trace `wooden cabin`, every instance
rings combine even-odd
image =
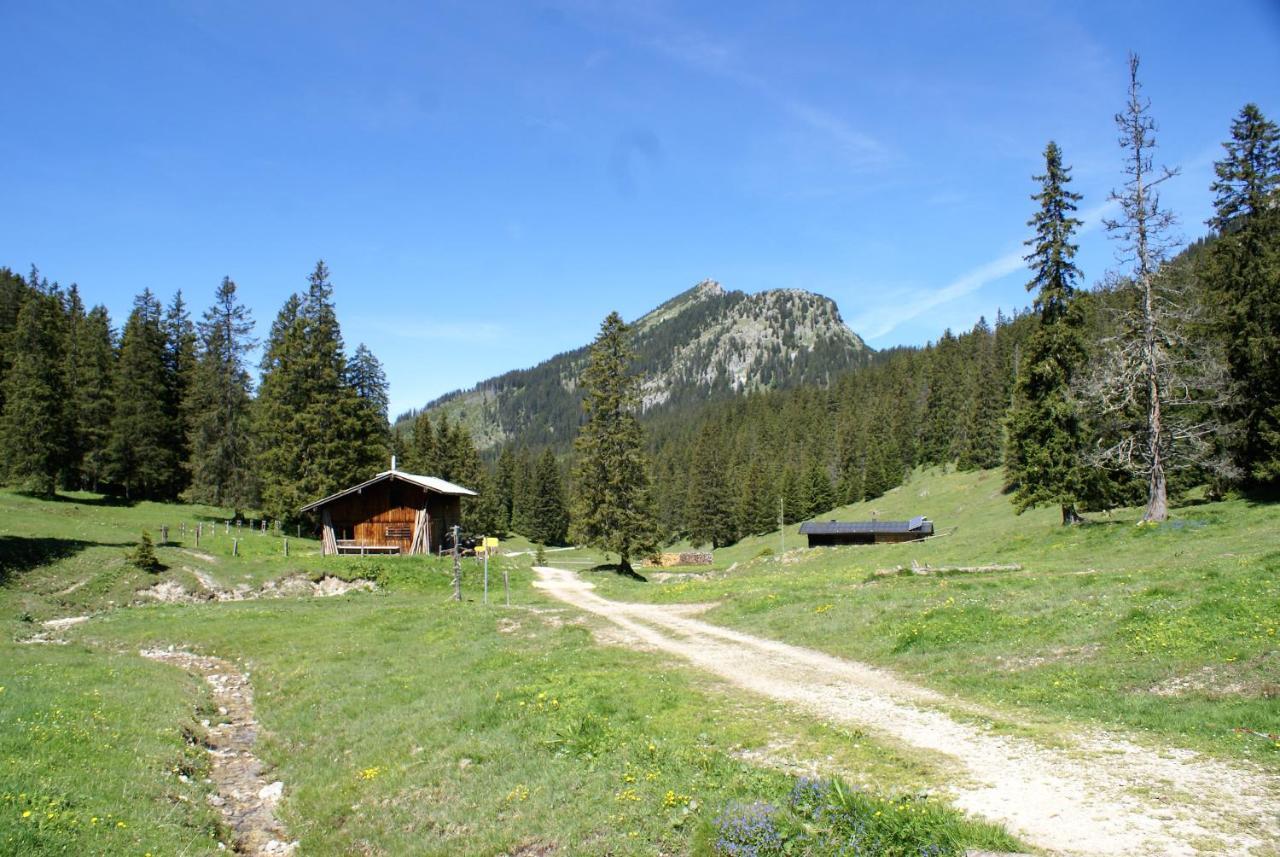
[[[921,515],[908,521],[866,521],[862,522],[818,521],[805,522],[801,525],[799,533],[808,537],[809,547],[893,543],[917,540],[929,537],[934,534],[934,524]]]
[[[444,543],[446,532],[460,522],[460,503],[463,496],[476,496],[474,491],[439,478],[406,473],[392,468],[364,482],[304,506],[301,512],[318,514],[322,528],[324,555],[351,554],[430,554]]]

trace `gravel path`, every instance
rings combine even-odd
[[[212,690],[214,699],[227,722],[210,725],[206,722],[212,766],[212,775],[218,794],[210,798],[233,831],[235,852],[260,857],[286,857],[295,853],[298,843],[288,841],[282,823],[276,818],[274,809],[283,792],[283,782],[268,782],[262,775],[262,765],[253,752],[258,726],[254,715],[252,693],[248,677],[225,660],[171,649],[142,650],[142,656],[173,665],[204,678]]]
[[[1026,841],[1052,853],[1078,855],[1276,854],[1280,835],[1280,784],[1275,777],[1183,750],[1151,751],[1113,733],[1081,730],[1056,735],[1067,749],[1049,749],[1028,739],[999,735],[957,720],[935,707],[949,698],[898,679],[890,672],[806,649],[748,635],[692,618],[702,608],[624,603],[603,599],[572,571],[537,566],[537,586],[562,601],[606,619],[611,625],[605,638],[674,654],[744,689],[795,705],[825,720],[850,724],[907,745],[937,752],[953,759],[968,775],[948,788],[955,806],[1003,824]]]

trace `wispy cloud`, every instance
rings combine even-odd
[[[774,107],[833,144],[849,166],[858,169],[873,167],[887,160],[889,151],[881,142],[853,125],[849,120],[835,112],[798,97],[776,83],[774,78],[765,78],[746,70],[756,65],[739,45],[710,35],[674,17],[658,14],[653,8],[606,4],[603,10],[588,2],[585,6],[574,4],[579,12],[590,10],[606,19],[623,18],[623,31],[629,35],[638,32],[648,33],[638,41],[650,49],[682,65],[727,81],[756,94]]]
[[[852,326],[869,339],[877,339],[890,333],[904,323],[973,293],[1018,271],[1026,268],[1025,251],[1022,247],[999,256],[964,273],[938,290],[918,290],[907,299],[899,293],[892,302],[871,308],[855,317]],[[1112,214],[1117,205],[1109,200],[1080,213],[1079,218],[1082,222],[1078,235],[1088,234],[1101,226],[1104,218]]]
[[[877,339],[888,334],[901,325],[940,306],[965,296],[1024,267],[1023,251],[1019,250],[1002,255],[965,273],[940,289],[929,291],[922,290],[910,296],[908,300],[899,299],[892,303],[873,308],[856,316],[851,325],[869,339]]]

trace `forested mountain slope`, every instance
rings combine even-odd
[[[704,281],[657,307],[634,323],[635,368],[644,379],[641,394],[646,413],[681,411],[695,405],[748,392],[826,383],[839,373],[868,362],[872,351],[844,324],[836,304],[828,298],[801,290],[775,290],[752,294],[725,290],[715,281]],[[451,419],[467,426],[481,449],[508,444],[566,448],[576,434],[581,413],[577,379],[586,359],[586,346],[554,357],[530,369],[516,370],[482,382],[469,390],[449,394],[425,406],[429,413],[447,413]],[[413,414],[404,414],[396,422],[405,426]]]

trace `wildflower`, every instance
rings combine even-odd
[[[22,814],[22,818],[27,818],[31,816],[31,811],[29,810],[24,810]]]
[[[380,767],[374,766],[361,770],[357,776],[359,779],[367,781],[375,779],[380,775],[381,771]]]
[[[127,826],[125,822],[121,820],[116,822],[116,827],[119,828],[126,828]]]
[[[716,853],[738,857],[774,852],[782,846],[782,837],[773,819],[776,810],[771,804],[755,803],[748,805],[736,805],[725,810],[713,822],[716,834],[715,847]]]

